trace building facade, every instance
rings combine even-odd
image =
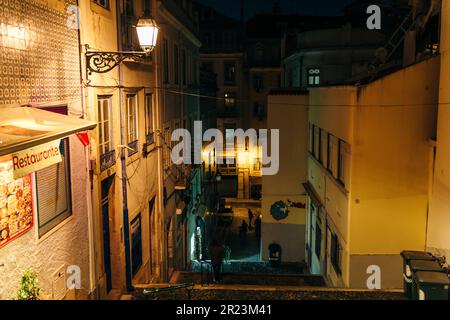
[[[88,150],[73,134],[80,130],[96,127],[90,121],[88,125],[83,125],[86,111],[82,98],[79,45],[77,23],[72,23],[77,1],[51,1],[27,0],[19,3],[14,1],[4,2],[0,9],[0,57],[2,68],[0,87],[0,141],[0,210],[1,214],[0,249],[0,299],[16,299],[22,275],[29,269],[37,274],[42,299],[86,299],[94,286],[92,275],[95,268],[93,261],[94,250],[91,246],[93,222],[88,180],[89,174]],[[42,154],[47,155],[46,161],[42,160]],[[68,286],[69,282],[76,285]]]
[[[427,216],[430,155],[429,139],[435,136],[439,75],[439,57],[434,57],[398,71],[361,87],[349,86],[326,87],[310,89],[308,183],[304,185],[309,195],[308,206],[307,256],[312,272],[323,274],[331,285],[365,289],[370,266],[379,266],[382,273],[381,288],[400,288],[402,284],[402,267],[399,253],[407,248],[413,250],[423,250],[425,246],[425,235]]]
[[[262,222],[261,245],[262,259],[267,261],[269,257],[269,246],[274,243],[280,245],[282,252],[281,258],[283,262],[303,262],[305,258],[306,220],[306,194],[301,183],[307,182],[307,162],[308,110],[306,106],[309,104],[308,92],[300,89],[276,89],[271,91],[268,97],[268,107],[267,122],[269,130],[279,130],[279,158],[280,164],[279,171],[275,176],[262,176]]]
[[[450,244],[449,231],[450,225],[449,204],[449,180],[446,173],[447,172],[449,155],[449,135],[447,127],[449,119],[449,112],[447,107],[449,96],[448,84],[449,82],[448,74],[449,58],[449,39],[450,33],[449,23],[450,15],[450,7],[448,1],[442,1],[442,7],[441,42],[440,46],[441,54],[441,64],[438,119],[437,128],[437,140],[431,143],[436,146],[430,152],[430,157],[433,165],[429,167],[434,176],[430,186],[430,195],[431,195],[428,219],[427,240],[427,248],[437,254],[448,257],[450,256]]]

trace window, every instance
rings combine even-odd
[[[39,238],[43,236],[72,215],[70,182],[69,163],[69,144],[68,139],[63,139],[60,144],[60,150],[62,157],[62,162],[36,172],[37,197],[38,225],[38,230]]]
[[[338,236],[333,234],[331,240],[331,262],[334,269],[337,274],[341,274],[341,250],[338,237],[336,237]]]
[[[187,83],[187,61],[186,50],[183,49],[182,54],[182,79],[183,85],[186,85]]]
[[[226,61],[224,64],[224,81],[225,85],[234,85],[236,82],[236,62],[232,61]]]
[[[124,7],[125,5],[124,12],[127,17],[128,16],[134,16],[134,0],[125,0]]]
[[[224,98],[225,96],[225,108],[235,108],[236,104],[236,97],[235,93],[225,93]]]
[[[142,265],[142,235],[141,216],[140,212],[137,217],[132,221],[130,225],[131,233],[131,244],[132,266],[132,272],[133,276],[137,274],[140,269]]]
[[[345,186],[346,182],[347,168],[348,164],[347,157],[348,152],[347,151],[348,147],[347,143],[341,140],[340,140],[338,144],[338,175],[337,177],[340,182]]]
[[[308,69],[308,85],[311,86],[316,86],[320,85],[320,69],[316,68],[310,68],[312,69]]]
[[[179,49],[177,45],[174,45],[174,82],[175,84],[179,84]]]
[[[110,8],[110,1],[108,0],[93,0],[93,2],[102,7],[109,10]]]
[[[319,160],[321,147],[320,144],[320,128],[316,126],[314,126],[314,155],[317,160]]]
[[[317,217],[316,227],[315,234],[315,254],[320,261],[321,257],[322,239],[322,235],[321,222],[319,218]]]
[[[169,75],[170,70],[169,69],[169,46],[168,41],[167,39],[163,39],[163,53],[164,59],[163,63],[164,65],[164,83],[168,84],[170,80]]]
[[[153,118],[153,103],[152,98],[153,98],[152,94],[147,94],[145,97],[145,125],[146,141],[147,145],[150,145],[154,143],[154,139]]]
[[[327,145],[328,135],[326,131],[322,129],[320,133],[320,151],[321,149],[319,161],[321,162],[321,164],[325,166],[327,163]]]
[[[98,122],[99,140],[100,154],[103,155],[108,154],[113,148],[113,139],[112,116],[112,108],[111,97],[109,96],[105,97],[101,96],[98,99]]]
[[[137,146],[135,145],[138,139],[138,115],[137,102],[137,98],[136,94],[129,94],[126,98],[126,105],[127,127],[127,140],[128,144],[131,149],[135,150],[135,152],[129,152],[129,155],[133,154],[137,152]]]
[[[314,125],[310,123],[309,124],[309,151],[312,155],[314,152]]]
[[[337,178],[338,176],[338,143],[339,145],[338,139],[334,136],[330,134],[328,140],[328,155],[329,153],[328,160],[328,164],[327,168],[334,177]]]
[[[263,103],[255,102],[254,105],[254,117],[257,117],[258,119],[263,120],[264,116],[264,105]]]
[[[254,77],[253,81],[254,89],[258,92],[263,89],[264,89],[264,76],[261,74],[255,74]]]
[[[171,130],[170,126],[169,126],[165,128],[164,133],[164,138],[163,157],[163,164],[164,170],[168,170],[170,168],[171,160],[171,152],[170,148],[171,138]]]

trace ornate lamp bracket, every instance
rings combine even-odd
[[[128,51],[108,52],[96,51],[90,50],[88,45],[86,45],[86,51],[85,55],[86,59],[86,66],[87,80],[92,73],[106,73],[112,70],[118,66],[126,60],[129,60],[137,62],[141,62],[145,59],[150,58],[150,51]]]

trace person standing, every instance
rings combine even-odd
[[[261,222],[262,224],[261,216],[258,216],[255,220],[254,224],[255,226],[255,235],[258,241],[261,237]]]
[[[248,209],[248,213],[249,225],[250,231],[252,227],[252,221],[254,217],[254,215],[251,209]]]
[[[225,256],[225,248],[224,246],[220,244],[218,240],[214,238],[212,242],[209,247],[209,253],[214,273],[214,282],[216,283],[221,282],[222,278],[221,271],[223,260]]]

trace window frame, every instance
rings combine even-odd
[[[71,181],[70,162],[70,145],[69,138],[64,138],[66,139],[61,139],[61,143],[64,143],[64,155],[62,155],[64,165],[65,173],[65,179],[66,183],[65,187],[67,204],[66,209],[56,214],[48,221],[42,225],[41,224],[40,214],[39,195],[39,171],[48,170],[56,166],[60,166],[62,163],[58,163],[51,166],[35,172],[35,176],[34,178],[35,182],[36,202],[37,230],[39,239],[40,239],[51,233],[57,227],[73,216],[72,189]]]
[[[330,257],[331,263],[335,272],[339,275],[341,274],[341,254],[342,250],[341,245],[340,245],[338,236],[334,233],[332,233],[331,240]]]
[[[131,261],[132,276],[136,276],[142,268],[143,264],[143,249],[142,228],[142,216],[141,211],[130,223],[129,227],[130,229],[130,237]],[[136,267],[136,263],[135,258],[136,258],[134,248],[135,250],[135,245],[134,240],[135,240],[133,231],[132,226],[138,221],[139,221],[139,226],[138,228],[139,232],[138,236],[139,242],[140,242],[138,246],[140,255],[139,254],[139,258],[137,261],[139,262]]]
[[[310,67],[307,71],[307,76],[308,86],[320,86],[321,84],[321,72],[320,68],[314,67]],[[315,73],[310,73],[313,72]]]
[[[104,155],[113,150],[113,143],[114,139],[113,132],[114,134],[113,125],[112,98],[112,96],[97,96],[97,111],[98,135],[99,139],[98,142],[100,153],[100,155]],[[107,113],[109,118],[106,122],[103,115],[105,115],[104,110],[104,103],[107,102],[108,106],[107,105],[108,111]],[[104,140],[106,130],[105,129],[105,122],[109,123],[108,124],[108,130],[109,139],[108,141]],[[107,145],[108,143],[108,150],[105,150],[103,147]]]
[[[169,57],[170,57],[169,43],[167,39],[165,38],[163,38],[163,68],[164,76],[163,74],[165,84],[169,84],[170,82],[170,64]]]
[[[322,230],[321,221],[317,214],[316,218],[315,235],[315,247],[314,251],[319,261],[323,260],[322,259]]]
[[[234,60],[226,60],[228,61],[224,61],[224,85],[228,85],[232,86],[236,85],[237,65],[237,62]],[[230,66],[231,66],[233,70],[231,73],[232,73],[232,77],[229,77],[230,73],[228,71]]]
[[[127,142],[128,146],[136,143],[139,139],[139,125],[138,102],[138,95],[135,93],[126,94],[126,114]],[[131,124],[130,120],[134,120],[133,132],[131,132],[130,124]],[[128,154],[130,156],[138,152],[138,150],[134,150],[135,152],[130,151],[129,149]],[[134,101],[134,105],[132,109],[130,109],[130,101]],[[134,118],[133,116],[129,111],[134,110]]]
[[[180,61],[179,46],[176,44],[174,44],[173,49],[174,68],[174,84],[178,85],[179,83],[180,85],[180,73],[179,75],[180,67]]]
[[[111,5],[110,0],[96,0],[92,0],[93,3],[105,9],[106,10],[111,10]],[[103,3],[100,3],[104,1],[105,3],[106,4],[101,4]]]

